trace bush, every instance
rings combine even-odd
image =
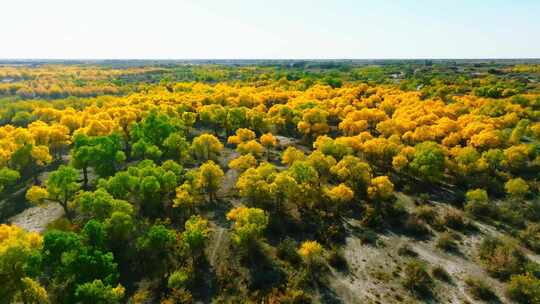
[[[476,218],[489,217],[492,213],[492,207],[488,199],[487,192],[482,189],[477,189],[475,190],[471,190],[466,193],[466,197],[467,201],[465,207],[465,211],[470,215]]]
[[[406,265],[404,272],[404,277],[402,282],[403,286],[414,293],[418,295],[425,296],[430,295],[433,287],[433,281],[431,277],[427,271],[425,265],[419,261],[415,260]]]
[[[414,215],[410,215],[405,223],[405,229],[410,233],[416,236],[425,236],[429,234],[430,232],[428,228],[423,220]]]
[[[331,266],[337,269],[342,271],[346,271],[348,268],[348,263],[342,252],[338,249],[335,249],[331,250],[328,257],[328,261]]]
[[[444,232],[439,235],[439,236],[436,243],[436,247],[442,250],[447,251],[456,251],[458,250],[458,246],[455,240],[455,238],[453,234],[448,232]]]
[[[413,214],[417,217],[430,224],[433,223],[437,215],[435,209],[431,206],[427,205],[423,205],[421,206],[420,206],[415,209]]]
[[[508,285],[507,293],[509,298],[519,303],[527,303],[536,304],[540,303],[540,280],[534,277],[530,274],[526,274],[522,275],[518,275],[512,276],[510,281]]]
[[[458,210],[454,209],[449,209],[445,214],[443,219],[446,226],[456,230],[462,230],[467,226],[462,212]]]
[[[291,238],[287,238],[278,244],[277,249],[277,256],[281,259],[287,261],[292,264],[295,265],[299,264],[301,262],[301,258],[297,251],[297,246],[296,242],[292,239]]]
[[[474,299],[488,301],[496,300],[498,298],[496,295],[486,283],[478,278],[468,277],[464,280],[467,287],[468,292],[471,294]]]
[[[168,281],[167,286],[172,289],[179,289],[187,287],[190,281],[191,271],[190,271],[186,269],[181,269],[174,272],[168,277]]]
[[[435,266],[434,268],[433,266],[431,273],[433,277],[441,281],[447,282],[451,282],[452,280],[452,279],[449,273],[441,266]]]
[[[490,275],[503,280],[507,280],[512,275],[517,274],[521,274],[529,261],[522,251],[514,244],[508,241],[504,242],[495,238],[487,237],[479,244],[478,255],[481,263]]]
[[[398,248],[398,255],[402,256],[417,257],[418,255],[413,249],[412,250],[408,244],[404,244]]]
[[[519,234],[519,236],[523,243],[529,248],[534,251],[538,253],[540,252],[540,224],[536,223],[533,223],[528,225],[526,229]]]
[[[363,230],[358,233],[358,237],[362,243],[363,244],[374,244],[377,242],[378,238],[378,234],[373,231],[370,229],[361,229]]]

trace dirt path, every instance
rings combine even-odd
[[[226,230],[226,229],[221,227],[217,227],[216,230],[218,230],[217,235],[215,242],[214,248],[213,248],[209,258],[209,263],[213,266],[217,265],[216,264],[216,255],[220,247],[223,240],[223,236]]]
[[[38,206],[29,208],[7,220],[12,224],[14,224],[26,230],[40,233],[44,232],[48,224],[64,215],[64,210],[59,204],[55,203],[49,203],[43,206]]]

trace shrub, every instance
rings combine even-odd
[[[521,198],[525,196],[529,191],[529,187],[526,181],[521,178],[516,178],[508,180],[505,184],[505,189],[508,195],[509,195],[514,198]]]
[[[468,277],[464,280],[467,287],[468,292],[471,294],[474,299],[488,301],[495,300],[498,298],[495,294],[487,284],[482,280],[478,278]]]
[[[329,253],[328,257],[328,261],[331,266],[339,270],[344,271],[348,269],[348,263],[346,259],[341,251],[337,249],[332,249]]]
[[[191,272],[185,269],[181,269],[174,272],[168,277],[168,281],[167,286],[172,289],[179,289],[187,287],[190,281]]]
[[[442,250],[447,251],[456,251],[458,250],[458,246],[455,240],[455,236],[451,233],[447,232],[442,232],[439,236],[436,243],[436,247]]]
[[[414,211],[414,215],[417,217],[430,224],[433,223],[437,215],[435,210],[432,206],[426,205],[421,205],[423,206],[418,206]]]
[[[292,239],[291,238],[287,238],[278,244],[277,249],[277,256],[281,259],[287,261],[292,264],[295,265],[300,263],[301,262],[301,258],[297,250],[297,246],[296,242]]]
[[[519,303],[527,303],[536,304],[540,303],[540,280],[534,277],[530,274],[526,274],[522,275],[518,275],[512,276],[510,281],[508,285],[507,292],[509,298]]]
[[[467,226],[462,212],[458,210],[454,209],[449,209],[445,214],[443,220],[446,226],[457,230],[462,230]]]
[[[398,248],[398,255],[402,256],[417,257],[418,255],[408,244],[404,244]]]
[[[430,231],[423,220],[414,215],[410,215],[405,223],[405,229],[410,233],[417,236],[424,236],[428,235]]]
[[[436,266],[432,268],[431,273],[433,277],[439,280],[446,282],[451,282],[452,280],[452,279],[449,273],[441,266]]]
[[[358,233],[358,237],[362,243],[363,244],[374,244],[377,242],[378,238],[378,234],[373,231],[370,229],[363,229]]]
[[[526,229],[524,231],[520,232],[519,236],[522,241],[527,247],[536,252],[540,252],[540,224],[536,223],[533,223],[528,225]]]
[[[478,255],[481,263],[491,276],[504,280],[507,280],[512,275],[517,274],[521,274],[528,261],[527,257],[523,253],[516,245],[508,241],[504,242],[496,238],[486,237],[479,246]]]
[[[482,189],[474,189],[476,190],[471,190],[466,193],[466,199],[467,201],[465,207],[465,211],[470,215],[476,218],[489,217],[492,212],[492,208],[488,200],[488,196],[486,191]]]
[[[418,295],[425,296],[430,295],[433,287],[433,281],[431,277],[427,271],[425,265],[419,261],[415,260],[407,264],[404,270],[404,277],[402,282],[403,286],[414,293]]]

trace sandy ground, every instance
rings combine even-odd
[[[49,203],[42,206],[38,206],[29,208],[18,214],[12,217],[8,221],[9,223],[14,224],[29,231],[37,232],[42,233],[46,229],[48,224],[53,221],[63,216],[64,212],[61,206],[57,203]]]

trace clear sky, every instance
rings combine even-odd
[[[228,59],[255,59],[276,58],[280,59],[378,58],[540,58],[540,0],[305,0],[84,0],[2,0],[0,6],[0,58],[111,59],[203,59],[207,58]]]

